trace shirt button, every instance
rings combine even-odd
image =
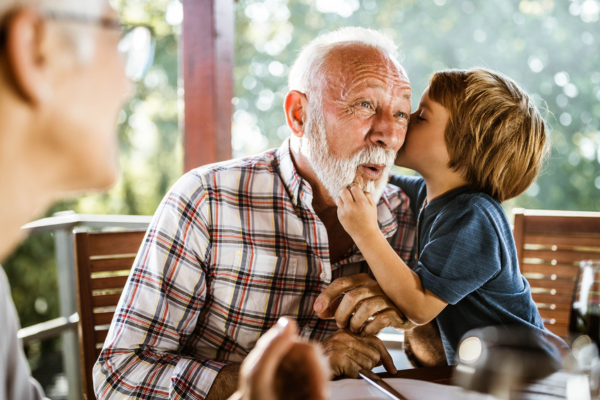
[[[324,272],[320,274],[320,276],[321,280],[326,280],[327,276],[328,275]]]

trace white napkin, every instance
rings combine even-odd
[[[390,385],[409,400],[428,400],[432,399],[451,400],[495,400],[492,396],[487,395],[475,392],[468,391],[456,386],[441,385],[424,381],[394,378],[384,379]],[[392,399],[367,382],[361,379],[345,379],[330,382],[329,386],[330,400],[361,400],[384,399]]]

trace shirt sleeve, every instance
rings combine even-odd
[[[423,287],[431,291],[449,304],[455,304],[468,295],[499,274],[501,267],[501,249],[499,237],[492,223],[484,211],[475,206],[469,205],[464,205],[440,213],[432,227],[429,240],[422,250],[420,255],[416,272],[421,279]]]
[[[0,321],[2,321],[2,332],[0,335],[0,398],[10,400],[38,400],[44,398],[44,394],[42,389],[38,382],[34,380],[31,376],[28,364],[21,345],[18,339],[17,334],[20,325],[14,305],[11,298],[8,282],[4,271],[0,266]]]
[[[112,322],[104,347],[94,368],[94,385],[96,396],[100,399],[107,399],[129,397],[133,398],[174,399],[205,399],[216,376],[225,364],[198,356],[190,342],[194,341],[194,330],[206,301],[206,271],[205,262],[210,252],[209,215],[206,192],[200,177],[192,172],[182,177],[161,203],[137,256]]]
[[[399,187],[408,197],[410,201],[410,207],[415,216],[419,214],[420,208],[424,200],[426,194],[425,189],[425,183],[422,177],[416,176],[409,176],[397,174],[391,174],[389,183]]]

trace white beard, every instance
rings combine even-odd
[[[311,107],[314,111],[312,116],[307,119],[305,134],[302,138],[300,150],[307,159],[317,176],[332,198],[335,199],[340,195],[341,191],[356,182],[358,167],[363,164],[373,164],[386,165],[379,180],[365,180],[361,187],[362,191],[371,193],[377,205],[385,189],[389,178],[389,174],[397,154],[391,149],[387,149],[374,145],[364,149],[349,158],[340,157],[332,153],[327,138],[325,123],[322,113],[318,107]]]

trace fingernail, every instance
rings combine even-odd
[[[319,312],[323,309],[323,305],[321,301],[317,301],[314,305],[314,310],[318,312]]]
[[[289,320],[289,319],[285,317],[281,317],[278,321],[276,325],[276,328],[278,332],[282,332],[288,325],[290,321]]]

